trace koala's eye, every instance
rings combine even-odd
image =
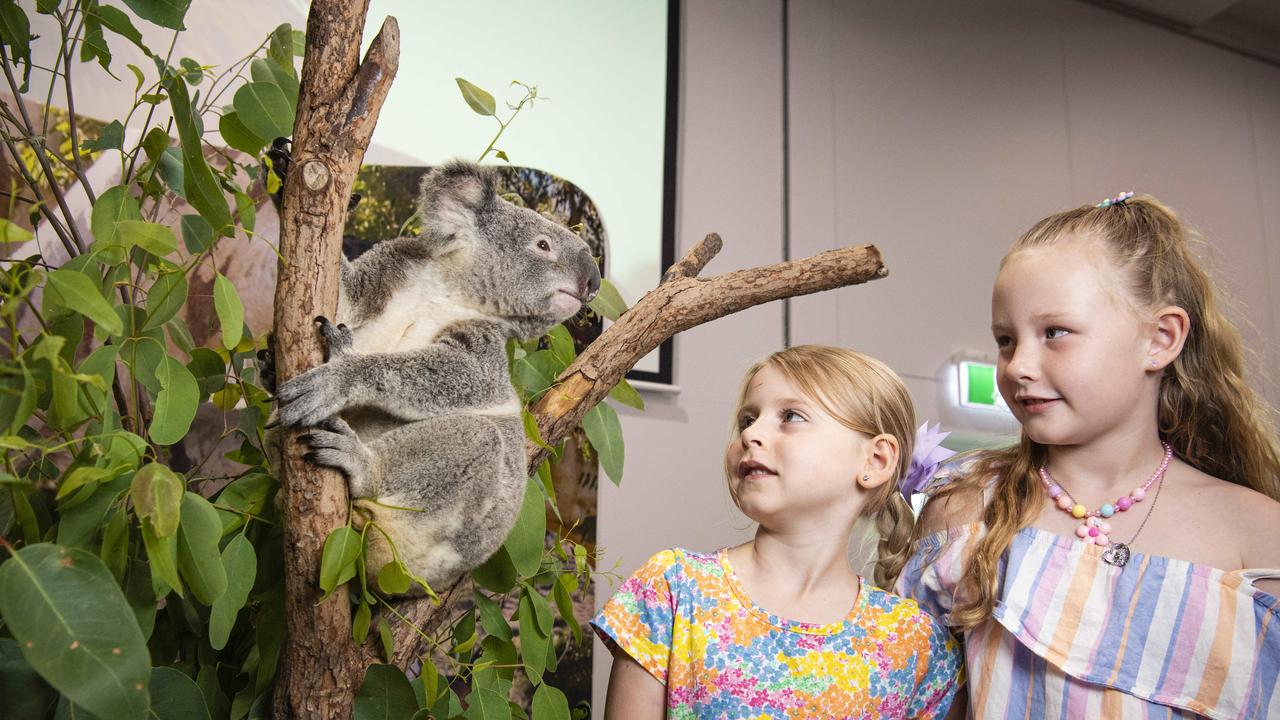
[[[540,250],[549,252],[551,249],[550,244],[544,239],[540,239],[537,243],[537,248]]]

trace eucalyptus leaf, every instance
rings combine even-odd
[[[142,51],[147,56],[153,56],[151,50],[146,46],[140,33],[135,27],[127,14],[115,7],[96,3],[90,6],[89,12],[99,20],[102,26],[127,39]],[[117,144],[116,149],[120,149]]]
[[[570,716],[567,699],[563,692],[547,683],[543,683],[535,690],[532,702],[532,720],[568,720]]]
[[[213,237],[213,229],[205,218],[197,214],[182,215],[180,226],[184,244],[189,253],[196,254],[203,252],[212,245]]]
[[[29,20],[22,8],[15,1],[0,2],[0,41],[11,48],[11,57],[16,61],[21,60],[27,63],[29,70],[31,33]]]
[[[130,531],[130,525],[127,511],[123,509],[117,509],[111,513],[104,527],[101,548],[99,554],[104,564],[118,582],[123,583],[127,567]]]
[[[401,562],[394,560],[381,567],[377,575],[377,587],[384,592],[394,594],[403,594],[409,590],[412,582],[407,570]]]
[[[182,596],[184,591],[177,567],[177,532],[161,537],[157,536],[149,520],[144,520],[141,524],[141,532],[149,563],[153,589],[161,588],[154,593],[162,597],[165,593],[161,590],[166,587],[171,588]]]
[[[13,718],[39,718],[46,717],[49,709],[55,705],[58,696],[26,662],[16,641],[10,638],[0,638],[0,696],[3,700],[6,712]]]
[[[124,260],[127,247],[117,238],[116,222],[120,220],[142,220],[138,202],[129,192],[126,186],[118,185],[107,189],[99,195],[91,211],[90,227],[95,240],[91,248],[107,263],[117,263]]]
[[[527,483],[522,505],[513,528],[504,543],[515,569],[520,576],[533,576],[539,569],[545,543],[546,524],[544,495],[536,486],[536,481],[531,478]]]
[[[218,317],[222,331],[222,342],[224,347],[233,351],[239,343],[243,328],[244,309],[237,291],[233,283],[220,273],[215,272],[215,278],[213,291],[215,311]]]
[[[111,52],[105,40],[100,19],[96,15],[87,14],[83,15],[83,26],[80,47],[80,62],[87,62],[96,58],[103,69],[110,73]]]
[[[344,526],[333,529],[326,538],[322,553],[320,576],[320,586],[326,597],[339,586],[354,577],[356,559],[362,550],[362,540],[360,534],[350,527]]]
[[[183,159],[180,148],[174,147],[169,147],[162,152],[158,160],[157,169],[158,173],[168,187],[176,196],[185,200],[184,173]]]
[[[359,720],[404,720],[412,716],[419,708],[412,688],[405,674],[394,665],[384,664],[373,664],[368,667],[363,681],[355,696],[354,707],[354,719]]]
[[[597,452],[602,467],[615,486],[621,482],[624,460],[624,447],[622,429],[616,411],[606,403],[602,402],[594,406],[583,417],[582,425],[592,446]]]
[[[626,379],[622,379],[610,390],[609,397],[626,406],[639,410],[644,410],[644,401],[641,395]]]
[[[90,151],[119,150],[123,147],[124,136],[123,127],[119,121],[115,120],[104,127],[96,139],[82,144],[82,148]]]
[[[233,104],[239,119],[250,132],[264,138],[287,137],[293,135],[294,109],[281,87],[273,82],[249,82],[239,88],[235,93]]]
[[[151,705],[149,717],[159,720],[209,720],[210,716],[204,697],[198,685],[186,675],[173,667],[154,667],[151,672]]]
[[[496,602],[477,590],[473,594],[473,602],[480,613],[481,623],[487,635],[510,641],[512,636],[509,624],[503,613],[501,606]]]
[[[250,66],[251,76],[254,82],[265,82],[274,84],[281,89],[287,102],[292,106],[296,107],[298,101],[299,87],[299,81],[293,71],[291,62],[287,67],[275,61],[260,59],[255,59]]]
[[[122,239],[129,245],[136,245],[158,257],[163,257],[177,250],[177,242],[172,229],[164,225],[142,221],[121,220],[116,222],[116,229]]]
[[[539,627],[532,597],[535,593],[525,589],[521,594],[517,611],[517,616],[520,628],[521,650],[521,658],[526,674],[534,684],[540,684],[546,664],[546,654],[549,641],[548,636]]]
[[[366,639],[371,620],[371,606],[362,602],[357,605],[357,608],[353,616],[353,623],[352,628],[353,640],[356,645],[362,645]]]
[[[148,291],[146,300],[147,316],[143,329],[147,330],[159,327],[174,317],[186,302],[188,294],[188,284],[185,274],[179,271],[159,275]]]
[[[494,98],[491,94],[458,76],[455,80],[464,99],[474,112],[486,116],[496,116],[496,104]]]
[[[215,510],[209,502],[199,495],[187,491],[183,496],[181,509],[182,521],[178,530],[178,553],[177,558],[179,572],[194,596],[202,603],[211,606],[227,591],[228,581],[218,547],[221,536],[221,523]]]
[[[4,423],[3,418],[8,418],[8,425],[0,424],[0,431],[15,435],[25,424],[35,410],[38,392],[35,379],[23,361],[19,360],[20,371],[0,378],[0,423]]]
[[[113,336],[123,333],[123,325],[113,306],[106,301],[97,285],[85,274],[64,268],[50,272],[47,276],[49,287],[56,291],[58,304],[78,312],[92,320]]]
[[[502,594],[510,590],[515,584],[518,578],[517,573],[505,545],[500,547],[497,552],[472,572],[472,579],[482,587],[492,592]]]
[[[177,30],[185,30],[183,20],[191,0],[124,0],[125,4],[138,16],[162,27]]]
[[[628,307],[615,285],[606,279],[602,279],[599,290],[595,298],[588,303],[589,307],[596,313],[612,321],[618,320]]]
[[[511,720],[511,712],[507,701],[504,696],[489,688],[479,688],[468,695],[469,704],[464,717],[468,720]]]
[[[221,559],[227,579],[227,591],[212,604],[209,621],[210,645],[219,651],[225,647],[239,612],[244,605],[253,586],[257,571],[257,559],[252,545],[242,533],[232,539],[222,551]]]
[[[197,382],[186,366],[171,356],[165,355],[156,370],[156,377],[162,389],[157,393],[155,408],[148,434],[154,442],[160,445],[171,445],[181,440],[187,433],[195,416],[200,399]]]
[[[563,573],[557,577],[552,589],[553,597],[560,615],[573,634],[575,642],[582,643],[582,634],[581,627],[574,614],[574,606],[569,585],[571,581],[576,587],[577,583],[572,573]]]
[[[168,467],[160,463],[149,463],[137,471],[133,477],[130,489],[135,511],[139,518],[149,521],[150,525],[156,536],[161,538],[169,536],[176,532],[180,523],[182,498],[185,492],[184,482]]]
[[[20,243],[25,242],[34,237],[34,234],[17,224],[6,219],[0,218],[0,243]]]
[[[179,77],[169,79],[167,86],[170,92],[170,103],[178,130],[184,163],[184,191],[187,200],[209,223],[215,234],[231,236],[231,216],[223,194],[204,158],[202,137],[194,115],[185,81]],[[181,3],[186,0],[174,0]]]
[[[134,617],[116,581],[98,558],[86,551],[42,543],[17,550],[0,568],[0,611],[8,631],[12,632],[26,661],[43,679],[74,703],[99,716],[125,720],[145,717],[149,706],[147,688],[150,677],[150,655]]]
[[[257,156],[267,144],[266,140],[256,135],[242,122],[238,113],[233,110],[223,114],[219,120],[219,132],[224,140],[229,146],[252,156]]]

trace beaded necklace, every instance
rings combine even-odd
[[[1084,543],[1106,547],[1112,543],[1109,537],[1111,525],[1103,519],[1112,517],[1116,512],[1124,512],[1145,498],[1152,485],[1161,480],[1166,471],[1172,456],[1172,448],[1168,443],[1162,441],[1165,453],[1159,466],[1146,482],[1112,504],[1104,504],[1095,510],[1088,510],[1085,506],[1074,501],[1062,486],[1053,480],[1046,467],[1039,468],[1039,475],[1049,495],[1060,509],[1083,521],[1081,526],[1076,529],[1075,534]],[[1127,562],[1129,551],[1127,544],[1117,542],[1114,553],[1109,554],[1120,562],[1103,557],[1111,564],[1122,566]]]

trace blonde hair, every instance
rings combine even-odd
[[[890,481],[880,485],[862,511],[863,515],[874,518],[879,536],[879,555],[874,574],[874,582],[881,587],[891,587],[909,556],[914,517],[911,508],[899,492],[898,481],[909,468],[915,433],[915,410],[909,393],[901,378],[881,361],[850,349],[817,345],[800,345],[776,352],[751,366],[745,374],[740,388],[735,416],[740,412],[750,384],[757,373],[767,367],[777,370],[844,427],[870,437],[882,434],[893,435],[898,442],[898,463]]]
[[[1190,327],[1181,354],[1162,372],[1157,414],[1159,436],[1171,445],[1178,458],[1206,474],[1256,490],[1280,501],[1280,444],[1275,435],[1273,410],[1243,381],[1244,349],[1238,332],[1216,306],[1213,283],[1191,252],[1191,243],[1199,239],[1171,209],[1149,196],[1139,196],[1119,205],[1104,207],[1085,206],[1044,218],[1018,239],[1000,266],[1021,251],[1069,240],[1091,241],[1118,272],[1126,299],[1142,312],[1172,305],[1184,309],[1190,317]],[[953,624],[968,630],[990,616],[997,598],[999,560],[1018,531],[1034,522],[1046,497],[1035,472],[1047,459],[1047,448],[1031,440],[1023,432],[1019,445],[986,453],[956,485],[941,492],[940,497],[954,490],[976,491],[995,478],[995,491],[982,516],[988,532],[974,550],[951,616]]]

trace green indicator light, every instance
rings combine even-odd
[[[990,408],[997,408],[1000,404],[996,389],[995,373],[996,369],[994,365],[966,361],[960,363],[961,376],[964,382],[962,387],[961,404],[965,406],[974,406]]]

